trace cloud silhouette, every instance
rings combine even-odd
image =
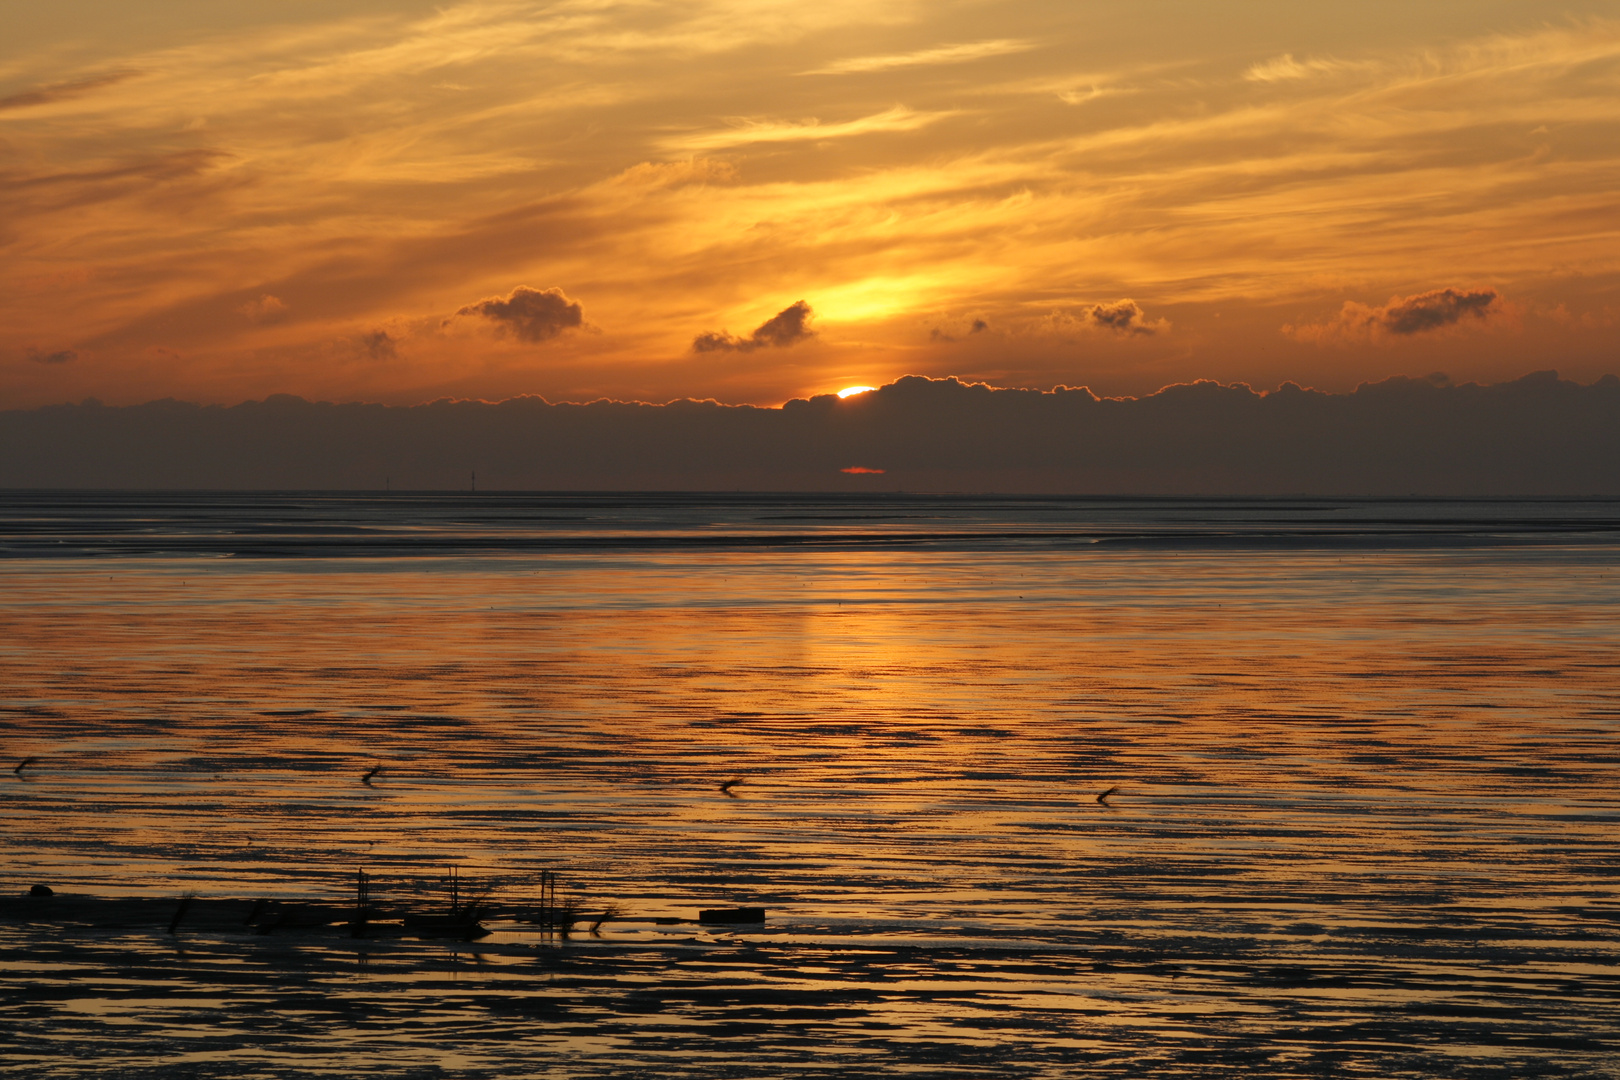
[[[955,343],[963,339],[961,339],[936,327],[930,331],[930,341],[946,343]],[[969,337],[989,330],[989,323],[982,318],[975,318],[972,323],[968,332]]]
[[[726,351],[748,352],[765,347],[788,347],[814,336],[815,331],[808,329],[808,321],[814,315],[810,305],[801,299],[783,310],[756,328],[748,338],[739,338],[724,332],[706,332],[697,336],[693,341],[692,350],[699,353]]]
[[[1346,300],[1337,317],[1325,323],[1299,325],[1285,324],[1282,331],[1298,340],[1319,342],[1367,340],[1387,335],[1409,336],[1450,327],[1470,318],[1486,320],[1502,309],[1500,293],[1490,288],[1469,291],[1445,288],[1405,297],[1394,296],[1384,305],[1376,307]]]
[[[397,355],[397,341],[384,330],[376,330],[360,336],[358,343],[362,351],[373,360],[383,360],[394,359]]]
[[[1151,319],[1139,304],[1132,298],[1123,298],[1110,302],[1083,304],[1053,311],[1039,322],[1039,332],[1066,334],[1076,330],[1109,333],[1125,337],[1145,337],[1167,330],[1170,325],[1166,318]]]
[[[1095,327],[1123,334],[1152,335],[1162,324],[1162,319],[1158,324],[1150,323],[1141,307],[1133,300],[1126,298],[1111,303],[1090,305],[1083,309],[1083,318]]]
[[[1381,324],[1392,333],[1411,334],[1454,324],[1467,316],[1484,319],[1497,304],[1500,295],[1493,289],[1463,292],[1448,288],[1401,299],[1394,299],[1378,313]]]
[[[568,299],[560,288],[541,290],[519,285],[506,298],[492,297],[466,306],[455,312],[459,316],[480,316],[513,333],[521,341],[537,343],[549,340],[569,330],[581,328],[584,324],[582,304]]]
[[[61,350],[48,353],[40,349],[31,347],[26,350],[26,354],[29,359],[39,363],[51,365],[63,364],[77,359],[77,353],[72,350]]]

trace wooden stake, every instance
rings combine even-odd
[[[167,929],[168,935],[176,935],[178,927],[186,913],[194,894],[186,893],[180,899],[178,907]]]

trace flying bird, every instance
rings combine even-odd
[[[737,796],[732,793],[731,788],[743,782],[744,778],[738,777],[727,781],[719,785],[719,790],[724,794],[730,797],[736,798]]]
[[[24,769],[36,763],[39,759],[33,755],[24,759],[16,765],[13,771],[16,774],[21,774]]]
[[[1109,805],[1106,800],[1120,789],[1118,786],[1113,786],[1101,793],[1096,798],[1096,802],[1105,806]]]
[[[381,773],[384,768],[379,764],[372,767],[361,779],[362,783],[370,786],[373,778]]]

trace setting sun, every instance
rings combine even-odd
[[[859,385],[845,388],[837,392],[840,398],[847,398],[875,390],[877,388],[870,386]]]

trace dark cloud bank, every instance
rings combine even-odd
[[[1451,386],[1438,379],[1395,378],[1336,395],[1286,386],[1269,394],[1208,382],[1174,386],[1140,399],[1098,399],[1083,389],[1005,390],[912,376],[848,401],[829,396],[790,402],[780,409],[697,402],[550,404],[536,397],[499,402],[440,402],[412,407],[317,403],[284,396],[228,407],[205,407],[168,400],[124,408],[85,404],[0,413],[0,487],[348,489],[463,488],[476,469],[480,488],[582,490],[865,490],[1115,493],[1526,494],[1620,494],[1620,378],[1580,386],[1544,371],[1504,384]]]

